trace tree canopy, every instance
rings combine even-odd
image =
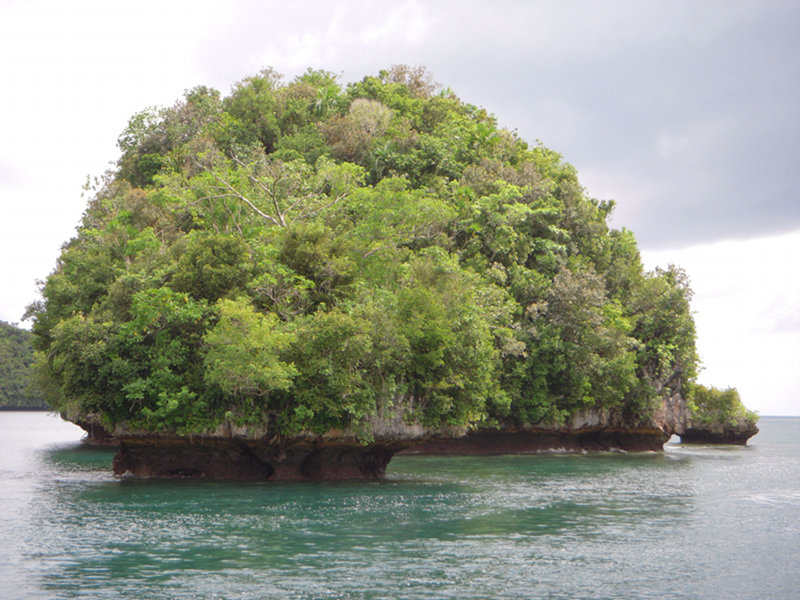
[[[747,409],[742,402],[738,392],[735,388],[721,389],[695,384],[692,402],[693,406],[693,414],[692,425],[698,428],[705,428],[711,430],[723,430],[729,427],[735,427],[741,422],[755,424],[758,419],[757,414]]]
[[[613,202],[591,198],[580,184],[575,169],[557,153],[499,126],[493,115],[436,86],[425,69],[397,66],[345,86],[330,72],[309,70],[288,83],[270,69],[236,83],[227,97],[208,87],[193,88],[171,107],[135,114],[120,137],[118,165],[98,182],[75,237],[68,242],[42,289],[42,301],[32,305],[39,382],[55,408],[156,431],[206,432],[226,423],[267,428],[281,434],[351,427],[368,441],[373,417],[400,408],[407,419],[433,428],[489,426],[505,422],[561,422],[584,407],[617,410],[633,422],[646,418],[663,395],[687,388],[697,371],[694,324],[689,309],[690,287],[679,268],[644,272],[633,233],[608,227]]]

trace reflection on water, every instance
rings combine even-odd
[[[111,452],[63,440],[16,452],[22,466],[3,471],[6,478],[18,473],[18,489],[3,487],[2,508],[24,499],[24,507],[9,521],[0,521],[4,539],[11,531],[17,539],[0,552],[0,563],[11,557],[13,579],[0,578],[2,597],[51,598],[604,598],[791,597],[800,571],[800,531],[785,524],[795,523],[800,486],[798,445],[771,444],[767,443],[746,448],[669,445],[665,453],[475,457],[398,457],[391,462],[385,483],[296,484],[121,480],[110,475]],[[776,577],[776,563],[783,579],[757,594],[759,577]]]

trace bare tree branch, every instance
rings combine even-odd
[[[278,202],[277,195],[274,190],[269,188],[253,174],[249,167],[235,155],[231,157],[239,166],[246,170],[249,178],[254,183],[271,199],[277,218],[277,223],[284,228],[286,225],[284,214],[280,209]],[[280,181],[280,177],[273,177],[276,184]]]
[[[223,184],[224,188],[230,191],[229,193],[215,196],[209,196],[209,198],[214,197],[231,197],[239,199],[250,207],[255,213],[264,218],[281,227],[285,227],[285,223],[282,218],[278,219],[268,214],[263,212],[252,202],[238,191],[235,187],[222,177],[195,159],[194,161],[197,165],[205,171],[212,175],[216,180]]]

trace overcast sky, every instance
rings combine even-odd
[[[73,235],[87,200],[81,196],[86,177],[99,175],[117,159],[116,139],[132,114],[149,106],[171,106],[185,90],[204,83],[227,93],[235,82],[270,65],[290,79],[310,67],[334,71],[344,84],[398,63],[427,66],[439,83],[452,88],[462,99],[486,108],[532,144],[539,140],[574,164],[589,195],[618,202],[612,225],[634,230],[648,267],[675,262],[687,269],[693,283],[704,383],[739,387],[746,405],[765,414],[800,414],[800,205],[796,182],[800,149],[800,1],[675,0],[585,1],[562,0],[277,2],[140,0],[136,2],[1,0],[0,15],[0,319],[18,323],[27,304],[36,298],[36,281],[52,271],[61,244]]]

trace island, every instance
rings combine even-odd
[[[608,226],[615,202],[592,198],[579,182],[575,168],[542,144],[530,145],[489,113],[434,82],[425,68],[399,65],[343,86],[332,72],[311,69],[289,82],[270,68],[236,83],[227,96],[204,85],[190,90],[171,107],[148,109],[133,116],[119,138],[120,155],[114,168],[95,180],[82,222],[42,287],[42,299],[29,307],[36,352],[35,378],[51,406],[95,437],[118,445],[114,472],[139,476],[290,480],[379,479],[396,452],[453,453],[626,450],[659,450],[674,433],[705,442],[743,442],[758,429],[736,394],[699,386],[690,285],[685,272],[673,265],[646,272],[632,231]],[[726,396],[712,412],[705,400]]]

